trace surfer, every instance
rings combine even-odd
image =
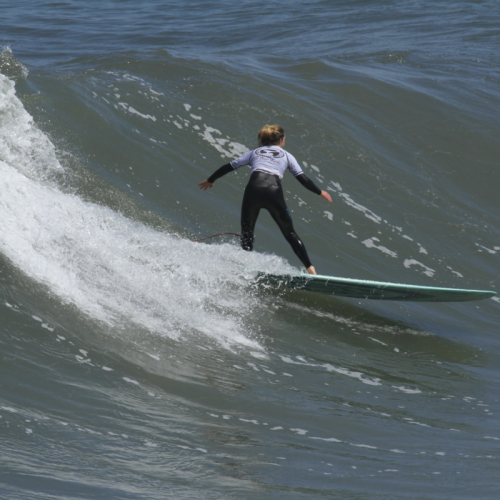
[[[201,189],[206,190],[213,187],[215,181],[226,174],[243,166],[251,165],[250,179],[245,189],[242,205],[241,216],[241,245],[243,249],[249,251],[253,251],[254,229],[261,208],[267,209],[297,256],[305,266],[309,274],[317,274],[309,259],[305,246],[294,229],[290,213],[285,202],[281,181],[287,168],[304,187],[331,202],[331,196],[325,191],[318,188],[303,172],[293,155],[284,150],[285,142],[285,133],[283,128],[277,125],[265,125],[258,133],[259,147],[244,154],[240,157],[222,166],[206,180],[198,184]]]

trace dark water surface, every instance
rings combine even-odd
[[[221,232],[238,232],[240,205],[249,170],[242,169],[219,180],[211,191],[200,192],[196,185],[220,166],[256,145],[256,133],[264,123],[280,123],[287,131],[287,147],[314,181],[333,196],[332,205],[307,191],[288,174],[283,183],[295,226],[320,274],[435,286],[499,290],[500,227],[499,176],[500,35],[498,2],[363,1],[221,2],[25,2],[0,5],[0,281],[0,497],[8,499],[196,499],[201,498],[498,499],[500,468],[500,299],[446,305],[358,301],[266,287],[254,281],[256,271],[299,272],[299,263],[267,213],[261,213],[256,230],[256,252],[246,254],[230,236],[199,243],[190,240]]]

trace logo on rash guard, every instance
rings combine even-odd
[[[256,154],[260,156],[264,156],[269,159],[273,160],[277,159],[282,158],[286,155],[285,154],[283,150],[268,149],[264,148],[261,148],[256,150]]]

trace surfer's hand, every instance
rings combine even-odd
[[[213,187],[215,185],[207,180],[204,181],[198,184],[200,188],[201,189],[206,190]]]
[[[329,193],[323,190],[322,190],[320,194],[321,197],[325,198],[328,202],[332,202],[332,199]]]

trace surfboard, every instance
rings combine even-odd
[[[342,297],[348,297],[362,299],[426,302],[447,302],[470,301],[491,298],[497,294],[493,291],[458,289],[411,285],[326,276],[305,274],[299,275],[278,275],[263,273],[259,273],[259,278],[272,285]]]

